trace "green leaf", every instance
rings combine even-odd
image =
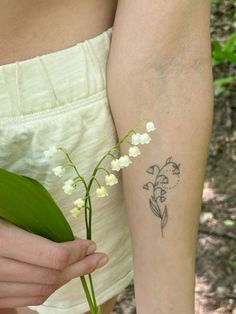
[[[221,62],[219,61],[214,57],[212,56],[211,60],[212,66],[213,66],[217,65]]]
[[[221,52],[222,51],[222,47],[219,41],[215,40],[212,42],[212,48],[213,52]]]
[[[228,51],[226,51],[225,50],[224,55],[225,60],[227,60],[234,64],[236,64],[236,54]]]
[[[57,242],[62,242],[74,240],[74,236],[69,224],[65,218],[62,212],[50,194],[42,184],[33,178],[16,174],[1,168],[0,169],[0,217],[26,230]]]
[[[236,64],[236,54],[233,52],[235,44],[236,44],[236,33],[235,33],[230,36],[229,37],[226,42],[224,47],[222,49],[222,47],[219,41],[216,40],[212,42],[212,65],[215,65],[221,62],[228,61],[229,61],[234,64]]]
[[[234,48],[234,47],[236,44],[236,33],[234,33],[230,35],[227,39],[224,46],[223,51],[232,52],[233,52]]]
[[[214,84],[217,85],[221,85],[230,83],[236,79],[236,78],[232,77],[234,76],[230,76],[228,77],[224,77],[217,79],[214,80]]]
[[[226,59],[226,53],[222,51],[216,51],[214,52],[213,50],[212,56],[215,64],[216,64],[220,62],[224,62]]]
[[[217,96],[227,91],[227,89],[222,85],[228,84],[235,80],[235,78],[231,76],[227,77],[224,77],[217,79],[214,80],[214,85],[215,89],[214,92],[215,96]]]

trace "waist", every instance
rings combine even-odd
[[[112,26],[101,34],[78,43],[68,48],[56,51],[29,59],[8,64],[0,65],[0,121],[10,119],[21,116],[29,115],[56,107],[59,107],[72,102],[89,97],[94,94],[106,89],[106,64],[110,46],[112,31]]]

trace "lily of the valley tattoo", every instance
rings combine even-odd
[[[178,164],[172,160],[172,157],[168,157],[164,165],[161,168],[157,165],[152,165],[145,171],[153,176],[153,182],[149,181],[143,187],[143,189],[152,190],[152,194],[149,199],[150,208],[155,215],[161,219],[161,232],[163,238],[163,230],[167,223],[168,219],[168,214],[166,202],[167,198],[168,191],[172,189],[179,183],[180,171],[180,164]]]

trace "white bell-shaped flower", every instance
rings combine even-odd
[[[142,134],[138,133],[134,133],[133,135],[132,133],[131,140],[132,145],[136,145],[140,144],[140,135]]]
[[[77,217],[80,215],[80,209],[77,207],[75,207],[71,209],[70,212],[72,216],[76,218]]]
[[[151,138],[148,133],[144,133],[140,135],[140,144],[148,144],[151,140]]]
[[[146,128],[147,132],[150,132],[155,130],[156,128],[153,122],[151,121],[150,121],[146,123]]]
[[[106,188],[103,186],[100,187],[96,189],[96,193],[97,197],[103,197],[108,196],[108,194]]]
[[[58,166],[54,168],[53,167],[52,172],[53,172],[55,176],[62,177],[65,172],[65,168],[61,166]]]
[[[129,158],[129,156],[125,155],[123,157],[122,155],[119,159],[120,166],[121,168],[128,167],[132,162]]]
[[[109,174],[111,175],[106,175],[105,178],[106,185],[112,186],[113,185],[118,183],[118,179],[117,178],[114,174]]]
[[[85,205],[85,201],[81,198],[79,198],[73,202],[74,204],[75,205],[79,208],[81,208]]]
[[[121,169],[119,160],[117,159],[113,159],[111,162],[111,169],[114,171],[119,171]]]
[[[129,151],[128,152],[130,157],[135,157],[141,154],[141,152],[138,146],[131,146],[130,148],[129,146]]]
[[[73,184],[74,184],[74,180],[70,179],[65,182],[63,187],[62,187],[64,191],[65,194],[71,195],[75,188]]]

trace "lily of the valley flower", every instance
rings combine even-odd
[[[71,195],[75,188],[73,184],[74,184],[74,180],[70,179],[68,180],[64,183],[63,189],[65,194]]]
[[[153,122],[151,121],[150,121],[146,123],[146,128],[147,132],[150,132],[155,130],[156,128]]]
[[[142,134],[138,133],[133,133],[135,134],[132,134],[131,138],[131,142],[133,145],[137,145],[140,144],[140,135]]]
[[[44,155],[46,158],[50,158],[53,157],[56,152],[58,152],[58,150],[56,146],[50,146],[48,150],[44,151]]]
[[[58,166],[54,168],[53,167],[52,172],[53,172],[55,176],[62,177],[65,172],[65,168],[61,166]]]
[[[144,144],[148,144],[151,140],[150,136],[146,133],[141,134],[137,132],[137,133],[132,134],[131,141],[133,145]],[[146,131],[149,132],[154,131],[156,128],[153,122],[151,121],[150,121],[146,123]]]
[[[122,168],[127,167],[133,162],[130,160],[128,155],[123,155],[125,156],[122,156],[118,159],[113,159],[111,163],[111,169],[114,171],[118,171]]]
[[[128,152],[130,157],[135,157],[141,154],[141,152],[138,146],[132,146],[130,147],[129,148],[129,152]]]
[[[133,134],[131,138],[131,142],[133,145],[144,144],[148,144],[151,140],[151,138],[148,133],[139,134],[141,133],[136,133],[134,134]]]
[[[77,217],[80,215],[80,209],[77,207],[75,207],[71,209],[70,212],[72,216],[76,218]]]
[[[120,163],[118,159],[113,159],[111,162],[111,169],[114,171],[119,171],[121,168]]]
[[[106,188],[103,186],[100,187],[96,189],[96,193],[97,197],[103,197],[108,196],[108,194]]]
[[[144,133],[140,135],[140,144],[148,144],[151,140],[151,138],[148,133]]]
[[[44,151],[45,159],[48,159],[52,157],[60,150],[64,153],[69,162],[68,165],[72,166],[76,172],[77,176],[65,181],[63,187],[64,193],[71,195],[77,186],[77,182],[82,182],[86,191],[86,197],[75,199],[73,202],[74,206],[70,211],[71,216],[76,218],[80,215],[83,207],[85,214],[87,237],[91,239],[92,221],[90,214],[93,212],[90,200],[90,189],[92,186],[90,180],[93,179],[97,182],[96,197],[102,197],[109,196],[105,185],[112,186],[118,183],[118,178],[103,167],[106,173],[104,186],[101,186],[99,182],[96,178],[96,173],[100,169],[100,164],[103,159],[109,155],[112,156],[111,167],[112,171],[118,171],[123,168],[129,166],[132,162],[129,157],[136,157],[142,153],[137,145],[142,144],[148,144],[151,140],[149,134],[144,132],[150,132],[156,129],[154,123],[148,119],[144,119],[146,122],[146,130],[144,130],[143,134],[136,132],[136,127],[132,128],[125,137],[107,152],[99,162],[93,171],[92,177],[91,177],[87,185],[84,178],[80,174],[65,148],[58,146],[52,146],[46,151]],[[130,145],[128,153],[124,155],[120,152],[120,158],[117,158],[110,152],[114,149],[119,151],[118,146],[123,143],[132,131],[132,144],[129,140]],[[90,309],[94,313],[100,313],[101,309],[95,310],[96,301],[95,299],[95,295],[91,296],[85,280],[86,279],[80,278],[84,280],[84,288]],[[58,177],[62,177],[66,169],[66,165],[62,166],[55,164],[51,172]],[[93,285],[92,278],[90,278],[91,289],[93,290]],[[94,300],[94,304],[90,303],[93,298]],[[89,219],[86,218],[89,211]],[[89,198],[89,201],[87,205],[87,198]]]
[[[111,175],[106,175],[105,178],[106,185],[110,185],[111,186],[117,183],[118,183],[118,179],[117,178],[114,174],[109,174]]]
[[[82,208],[85,204],[85,201],[81,198],[78,199],[73,202],[75,206],[76,205],[78,208]]]
[[[119,162],[121,168],[128,167],[132,162],[129,158],[129,156],[125,155],[123,157],[122,155],[119,159],[118,158]]]

